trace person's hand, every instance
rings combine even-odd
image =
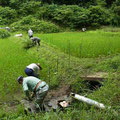
[[[34,98],[35,96],[34,92],[31,93],[31,98]]]
[[[28,100],[31,101],[32,101],[32,98],[29,97]]]
[[[36,77],[39,77],[39,74],[36,74]]]
[[[33,100],[29,97],[25,97],[24,99],[28,101],[32,101]]]

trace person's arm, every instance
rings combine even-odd
[[[27,90],[25,91],[24,91],[26,96],[29,98],[30,98],[29,91]]]
[[[28,83],[23,83],[23,87],[25,94],[28,98],[30,100],[31,100],[28,87],[27,84]]]

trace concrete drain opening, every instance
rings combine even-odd
[[[86,81],[88,80],[84,81],[86,83],[84,84],[88,84],[87,85],[90,90],[95,90],[99,89],[102,85],[102,82],[96,81]]]
[[[108,74],[103,72],[99,72],[97,73],[96,73],[92,75],[86,75],[81,77],[81,78],[85,83],[86,84],[87,84],[90,90],[95,90],[101,87],[102,85],[102,83],[106,78],[107,80]]]

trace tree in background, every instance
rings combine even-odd
[[[10,24],[15,21],[16,17],[17,19],[17,14],[16,10],[12,9],[9,7],[1,7],[0,5],[0,25],[6,24]]]
[[[95,5],[96,4],[96,0],[41,0],[44,4],[45,3],[52,4],[52,3],[62,5],[64,4],[69,5],[78,5],[83,7],[84,6]],[[39,0],[39,1],[40,1],[40,0]]]
[[[11,0],[0,0],[0,5],[3,6],[8,6],[10,1]]]
[[[117,1],[118,0],[105,0],[106,3],[106,7],[111,7],[113,3]]]
[[[120,26],[120,0],[116,0],[112,5],[111,10],[112,17],[111,20],[111,24],[116,26]]]

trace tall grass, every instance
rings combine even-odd
[[[79,32],[68,32],[64,33],[44,34],[39,35],[42,40],[47,43],[51,45],[53,45],[61,49],[63,52],[68,53],[70,52],[71,55],[79,57],[97,57],[101,55],[108,55],[120,52],[120,46],[119,48],[120,40],[120,34],[118,33],[107,32],[99,31],[89,31],[87,32],[83,32],[85,33]]]
[[[25,76],[24,70],[27,65],[31,63],[37,63],[39,62],[38,58],[34,57],[25,50],[23,49],[20,41],[23,39],[12,37],[11,37],[7,39],[0,39],[0,97],[1,98],[0,100],[4,100],[4,98],[12,97],[16,91],[18,91],[20,88],[16,80],[18,76],[23,75]]]

